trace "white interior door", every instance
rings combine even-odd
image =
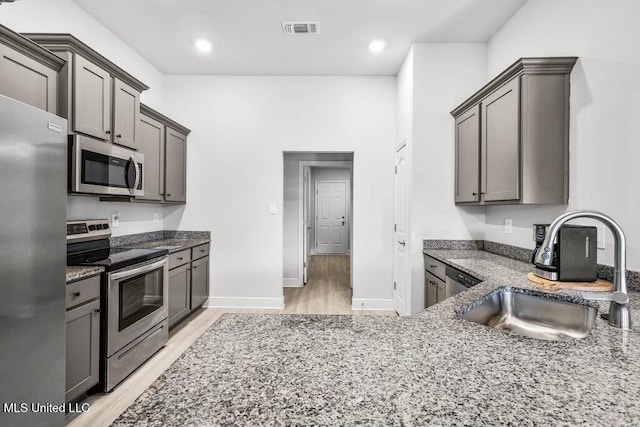
[[[308,166],[304,166],[303,169],[303,241],[303,283],[308,283],[308,272],[309,258],[311,246],[311,223],[310,219],[311,215],[310,211],[311,209],[311,188],[310,171]]]
[[[347,181],[316,181],[316,202],[315,206],[316,214],[316,252],[320,254],[346,254],[347,204]]]
[[[394,204],[394,283],[393,300],[395,309],[399,315],[410,315],[408,292],[408,255],[407,239],[408,235],[407,231],[408,221],[408,180],[406,152],[407,152],[406,143],[396,152],[395,159],[395,181]]]

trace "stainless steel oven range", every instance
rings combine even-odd
[[[100,387],[105,391],[110,391],[160,349],[168,339],[168,261],[167,250],[132,249],[114,248],[109,245],[110,230],[108,220],[87,220],[67,222],[67,265],[82,266],[103,266],[105,270],[102,276],[101,303],[101,352]]]

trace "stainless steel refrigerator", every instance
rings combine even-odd
[[[33,412],[38,409],[45,410],[52,405],[63,405],[65,401],[65,362],[66,340],[65,332],[66,200],[67,147],[67,123],[65,119],[0,95],[0,426],[37,426],[64,425],[64,412]]]

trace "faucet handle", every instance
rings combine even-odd
[[[582,292],[582,298],[586,300],[611,301],[615,302],[619,304],[627,304],[629,301],[628,295],[623,292],[618,291],[611,293],[589,292]]]

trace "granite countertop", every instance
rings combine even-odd
[[[225,314],[115,422],[115,426],[146,425],[462,425],[484,426],[505,425],[601,425],[605,426],[640,425],[640,294],[630,293],[635,330],[627,332],[614,328],[598,317],[591,335],[583,339],[560,342],[532,339],[507,330],[494,329],[458,318],[455,313],[501,285],[538,290],[524,275],[531,269],[528,264],[478,250],[426,250],[428,254],[483,278],[484,282],[412,316],[397,318],[381,316],[342,316],[262,314]],[[579,298],[576,293],[555,291],[566,299]],[[608,304],[599,304],[602,311],[608,311]]]
[[[101,267],[89,266],[66,266],[66,283],[70,283],[84,279],[101,274],[105,270]]]
[[[201,238],[169,238],[133,243],[129,243],[123,246],[124,247],[135,249],[152,249],[166,246],[170,254],[174,253],[197,246],[210,243],[211,239]]]
[[[484,281],[472,288],[431,307],[413,317],[421,319],[434,333],[430,345],[441,350],[437,357],[443,368],[436,377],[438,383],[456,385],[457,398],[465,396],[493,416],[493,423],[621,425],[640,424],[640,382],[636,381],[640,374],[640,292],[629,292],[634,329],[626,332],[611,326],[598,315],[608,312],[608,303],[592,303],[600,308],[591,335],[583,339],[563,342],[543,341],[525,337],[508,330],[500,330],[476,324],[456,317],[454,312],[461,311],[478,299],[498,287],[509,286],[539,291],[581,301],[579,292],[567,290],[545,291],[527,280],[525,274],[532,270],[529,264],[479,250],[427,250],[423,252]]]

